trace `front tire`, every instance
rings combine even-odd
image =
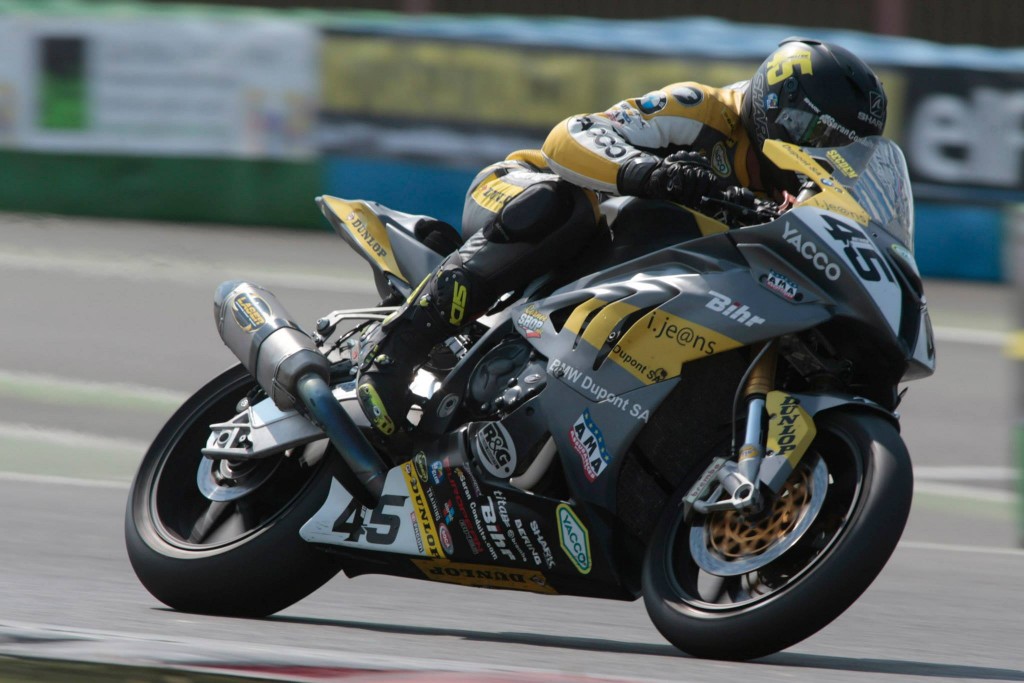
[[[650,618],[664,637],[681,650],[699,657],[733,660],[753,659],[782,650],[812,635],[840,615],[863,593],[883,568],[897,544],[909,514],[913,485],[910,458],[894,425],[879,415],[858,411],[832,411],[816,418],[818,434],[802,463],[805,475],[798,469],[790,479],[791,495],[810,509],[787,526],[776,515],[748,524],[731,513],[696,514],[684,523],[681,502],[693,481],[685,482],[667,506],[649,544],[643,568],[643,596]],[[715,535],[725,522],[715,515],[730,515],[731,530]],[[757,538],[759,528],[768,532],[764,543]],[[812,497],[812,487],[825,488]],[[700,564],[695,559],[694,548],[700,551]],[[795,540],[787,541],[785,533],[795,534]]]
[[[214,379],[196,393],[173,415],[147,451],[130,490],[126,511],[125,532],[128,555],[137,576],[154,597],[176,610],[217,615],[260,617],[280,611],[316,590],[341,569],[339,560],[311,546],[299,537],[299,529],[325,501],[331,480],[330,453],[324,454],[322,442],[294,449],[292,453],[245,463],[215,462],[204,458],[200,451],[206,444],[211,424],[234,418],[240,401],[255,392],[255,382],[243,366],[236,366]],[[217,500],[210,500],[210,486],[218,488]]]

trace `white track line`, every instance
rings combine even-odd
[[[0,385],[27,386],[37,389],[46,389],[55,393],[66,392],[74,392],[78,394],[108,394],[116,397],[141,400],[178,406],[188,398],[188,393],[161,388],[128,383],[109,382],[75,379],[52,374],[17,371],[0,369]]]
[[[955,552],[977,554],[983,554],[998,555],[1024,558],[1024,549],[1006,548],[1002,548],[987,546],[976,546],[922,542],[908,541],[900,541],[898,548],[904,548],[918,550],[923,550],[945,552]]]
[[[0,481],[6,481],[49,485],[86,487],[87,488],[100,488],[126,490],[129,486],[129,481],[78,479],[78,478],[10,472],[0,472]]]
[[[992,347],[1004,348],[1009,342],[1010,334],[1002,331],[941,326],[935,327],[933,331],[936,340],[940,342],[946,342],[977,345]]]
[[[1011,491],[1003,490],[997,490],[986,487],[949,484],[943,484],[915,481],[914,486],[914,493],[977,501],[984,503],[993,503],[1003,505],[1014,505],[1018,500],[1017,494]]]
[[[106,436],[76,431],[55,429],[48,427],[9,423],[0,423],[0,438],[29,441],[73,448],[127,452],[132,452],[141,455],[150,447],[148,442]]]
[[[922,480],[935,481],[983,481],[994,482],[1010,480],[1016,480],[1018,473],[1017,468],[1006,466],[972,466],[950,465],[915,465],[913,469],[915,478]]]
[[[48,251],[15,251],[7,249],[0,252],[0,266],[8,270],[16,269],[49,272],[57,270],[63,273],[108,280],[113,278],[147,282],[181,283],[206,280],[217,282],[225,279],[225,274],[237,273],[240,278],[251,279],[278,286],[283,285],[317,291],[328,291],[343,294],[378,294],[372,277],[342,277],[333,275],[283,271],[237,264],[205,264],[179,260],[161,260],[157,263],[140,260],[121,259],[113,263],[99,258],[71,257]]]

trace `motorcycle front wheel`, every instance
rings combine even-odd
[[[684,522],[681,501],[693,482],[685,482],[665,509],[648,547],[643,567],[643,596],[649,615],[661,634],[679,649],[698,657],[732,660],[753,659],[785,649],[820,630],[853,604],[881,571],[898,543],[909,513],[913,484],[910,458],[894,424],[868,411],[831,411],[816,418],[817,438],[773,504],[759,515],[746,516],[734,511],[696,514]]]
[[[287,453],[249,462],[205,459],[200,450],[207,444],[211,424],[225,422],[240,412],[239,402],[258,394],[254,380],[241,365],[219,375],[191,397],[168,421],[146,453],[130,489],[126,512],[125,531],[128,556],[139,579],[154,597],[177,611],[220,615],[260,617],[280,611],[316,590],[341,570],[340,561],[302,541],[298,531],[325,501],[331,480],[330,459],[323,442],[297,448]]]

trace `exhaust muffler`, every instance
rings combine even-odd
[[[304,408],[330,439],[342,458],[341,478],[354,497],[369,508],[375,508],[383,489],[387,466],[336,400],[329,387],[330,363],[317,349],[310,338],[291,319],[284,307],[271,292],[257,285],[241,281],[227,281],[218,286],[214,299],[215,322],[222,340],[279,408],[284,411]]]

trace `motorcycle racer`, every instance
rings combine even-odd
[[[613,195],[669,200],[696,209],[705,196],[716,194],[757,211],[760,205],[754,193],[779,201],[783,192],[796,193],[800,182],[794,174],[781,172],[762,155],[762,145],[769,138],[811,147],[835,147],[884,131],[887,99],[879,79],[863,61],[838,45],[790,37],[761,64],[750,80],[720,89],[693,82],[675,83],[640,97],[628,98],[601,113],[572,116],[553,127],[541,150],[519,151],[479,172],[469,188],[463,215],[464,233],[480,228],[460,249],[447,257],[412,293],[402,307],[380,325],[369,329],[361,341],[357,397],[377,434],[389,440],[411,429],[407,417],[412,401],[408,388],[413,374],[433,347],[483,314],[504,293],[518,288],[552,269],[571,261],[600,231],[599,197]]]

